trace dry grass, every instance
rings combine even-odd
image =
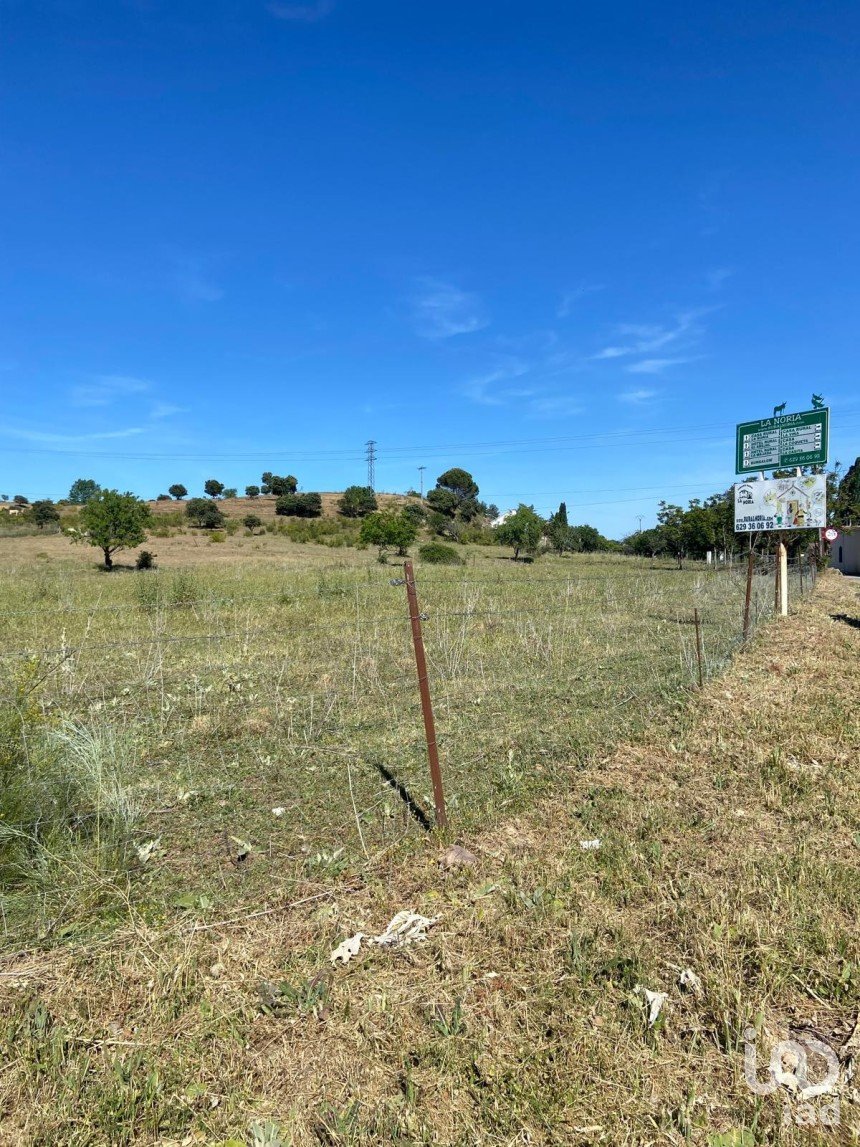
[[[162,691],[155,706],[118,700],[111,711],[148,746],[163,744],[166,766],[151,758],[152,829],[167,843],[168,853],[126,886],[125,924],[112,933],[102,922],[63,947],[12,952],[0,968],[0,996],[8,1040],[0,1077],[1,1130],[10,1145],[262,1141],[306,1144],[445,1143],[801,1143],[809,1134],[781,1124],[783,1097],[755,1097],[742,1081],[743,1029],[758,1022],[763,1042],[809,1024],[834,1044],[844,1042],[856,1015],[860,967],[856,925],[860,632],[831,615],[857,616],[857,589],[831,575],[789,621],[770,626],[703,695],[677,703],[692,674],[687,608],[705,599],[716,617],[720,591],[695,572],[665,585],[663,571],[640,571],[635,594],[598,564],[577,567],[601,578],[574,586],[583,619],[570,607],[564,624],[527,611],[556,598],[559,562],[483,582],[476,601],[466,575],[427,573],[428,627],[456,830],[480,863],[445,876],[436,862],[441,844],[384,819],[365,825],[366,859],[353,836],[345,869],[321,827],[333,808],[351,810],[318,763],[330,728],[311,725],[266,697],[238,740],[228,705],[181,707],[159,743]],[[425,767],[418,735],[394,755],[402,705],[384,706],[391,670],[406,672],[410,651],[396,642],[380,665],[380,632],[356,648],[354,628],[349,662],[321,687],[340,698],[356,678],[382,712],[382,728],[361,708],[354,726],[339,712],[337,731],[353,749],[384,751],[386,722],[396,774],[417,782]],[[261,827],[248,861],[237,861],[223,830],[248,818],[278,777],[317,795],[318,811],[288,807],[283,845]],[[329,950],[356,930],[374,934],[403,907],[442,917],[425,944],[394,952],[370,948],[344,968],[331,969]],[[112,623],[121,642],[146,619],[183,616],[182,635],[223,620],[225,589],[199,584],[193,610],[123,611]],[[92,633],[102,614],[65,614],[78,655],[65,701],[97,684],[110,704]],[[317,603],[330,621],[354,611],[356,574],[326,572]],[[671,995],[664,1021],[649,1029],[637,983]],[[232,764],[275,724],[275,743],[231,778]],[[858,1110],[844,1089],[840,1129],[822,1142],[850,1141]],[[294,659],[321,686],[311,631]],[[678,989],[677,973],[690,965],[703,980],[701,999]],[[190,901],[164,900],[164,893],[202,872]],[[272,632],[278,649],[298,639],[290,626]],[[193,777],[208,777],[204,794],[184,798]],[[123,672],[136,676],[149,665],[136,652]],[[386,574],[374,569],[365,584],[376,594]],[[337,665],[347,648],[334,643],[323,651]],[[470,771],[458,750],[466,742],[477,759]],[[640,702],[611,711],[633,689]],[[622,731],[638,727],[637,735],[612,749]],[[288,772],[262,761],[280,752]],[[601,849],[585,852],[578,842],[594,837]],[[360,808],[366,776],[355,769]],[[723,654],[709,632],[715,669]],[[721,606],[736,623],[735,597]]]

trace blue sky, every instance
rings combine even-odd
[[[652,521],[659,497],[684,502],[734,481],[733,426],[787,401],[789,411],[807,409],[814,390],[832,406],[832,458],[848,463],[860,452],[858,142],[860,8],[851,3],[639,3],[455,0],[5,0],[0,11],[2,294],[0,492],[59,497],[79,475],[152,497],[177,480],[197,493],[210,475],[242,488],[266,469],[297,474],[304,489],[336,489],[365,479],[364,442],[378,441],[377,489],[404,490],[454,464],[472,470],[485,497],[504,508],[526,500],[545,513],[566,499],[570,517],[617,537]]]

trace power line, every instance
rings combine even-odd
[[[419,453],[436,454],[463,451],[527,452],[566,449],[573,444],[594,443],[597,449],[616,443],[662,445],[671,444],[681,436],[687,441],[718,441],[726,435],[734,436],[734,423],[711,423],[692,426],[661,426],[603,432],[599,433],[541,438],[518,438],[484,442],[466,442],[423,445],[403,445],[385,446],[386,456],[394,459]],[[89,458],[121,458],[127,460],[233,462],[288,459],[303,462],[332,460],[353,461],[359,457],[353,449],[286,450],[282,447],[265,451],[193,454],[74,450],[5,446],[5,453],[71,456],[85,456]],[[838,430],[851,429],[860,423],[850,417],[839,422]],[[717,437],[691,438],[685,436],[702,431],[721,431]],[[666,442],[654,442],[649,435],[670,435]],[[644,439],[642,443],[632,442],[638,438]]]

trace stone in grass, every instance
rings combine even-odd
[[[450,846],[444,851],[439,860],[440,866],[443,871],[449,871],[461,867],[471,867],[477,865],[477,857],[469,851],[463,847],[455,844]]]

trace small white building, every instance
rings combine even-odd
[[[839,531],[839,536],[830,546],[831,566],[848,575],[860,576],[860,526],[848,526],[846,527],[837,527]]]

